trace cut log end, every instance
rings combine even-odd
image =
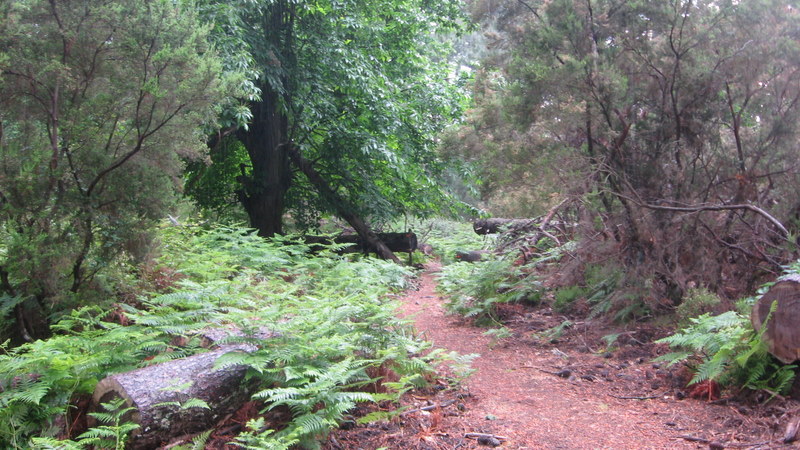
[[[797,325],[800,321],[800,276],[789,276],[776,283],[754,305],[751,316],[751,320],[755,330],[759,332],[766,321],[767,328],[762,336],[768,347],[769,352],[782,362],[788,364],[800,359],[800,329]],[[774,313],[769,317],[773,303],[777,303]]]
[[[231,413],[249,397],[247,390],[243,388],[242,383],[247,367],[241,365],[219,368],[214,368],[215,361],[224,354],[233,351],[250,351],[254,347],[243,345],[232,345],[208,352],[110,376],[99,382],[93,395],[92,408],[95,412],[101,410],[101,404],[120,398],[124,400],[127,407],[133,407],[134,411],[127,414],[123,419],[138,424],[139,428],[130,435],[127,448],[136,449],[154,448],[177,435],[200,431],[208,428],[225,415]],[[209,407],[183,407],[187,402],[194,399],[201,400]]]

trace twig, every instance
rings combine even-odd
[[[709,439],[688,435],[680,435],[676,438],[680,438],[688,441],[705,443],[707,444],[711,442]]]
[[[443,408],[451,405],[456,403],[457,399],[452,399],[443,402],[439,404],[430,405],[423,407],[405,411],[400,414],[401,416],[409,414],[416,412],[425,411],[430,411],[439,408]]]
[[[508,440],[508,437],[501,436],[497,435],[483,433],[471,432],[467,432],[469,433],[465,433],[464,438],[472,439],[485,438],[493,438],[499,440]]]
[[[614,398],[621,399],[628,399],[643,400],[661,398],[665,393],[648,396],[620,396],[614,395],[609,393],[608,395]]]

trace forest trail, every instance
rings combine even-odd
[[[484,329],[473,326],[456,316],[446,314],[444,300],[435,292],[438,263],[430,263],[420,276],[418,290],[408,292],[402,299],[400,315],[414,320],[418,332],[436,347],[456,351],[462,354],[477,353],[481,355],[471,363],[475,371],[465,382],[465,387],[472,397],[463,413],[444,422],[450,433],[480,432],[505,437],[501,448],[526,449],[599,449],[639,449],[708,448],[710,443],[722,442],[741,447],[741,442],[762,438],[754,434],[759,428],[731,406],[715,405],[694,399],[676,400],[667,383],[657,381],[665,373],[652,363],[652,357],[606,358],[591,352],[579,352],[567,344],[561,346],[540,344],[529,336],[538,330],[510,327],[516,335],[494,347],[491,338],[483,335]],[[545,321],[531,316],[539,313],[529,311],[525,324],[544,325]],[[566,369],[571,373],[565,377],[555,375]],[[691,442],[683,436],[698,437],[701,441]]]

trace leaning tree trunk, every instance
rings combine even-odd
[[[399,264],[401,263],[398,257],[380,240],[376,234],[353,210],[352,206],[348,205],[345,199],[338,195],[321,175],[313,166],[313,164],[302,156],[296,147],[292,147],[289,151],[289,155],[292,161],[317,189],[318,193],[330,203],[335,208],[336,212],[342,219],[346,220],[361,237],[370,247],[374,248],[379,256],[385,259],[390,259]]]

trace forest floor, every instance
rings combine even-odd
[[[498,342],[482,333],[486,331],[457,316],[446,314],[444,300],[435,292],[438,263],[429,263],[418,279],[417,286],[404,294],[398,315],[414,320],[418,332],[437,347],[465,354],[480,354],[471,364],[475,371],[455,389],[444,381],[428,391],[405,395],[407,411],[393,420],[335,430],[324,445],[325,449],[464,449],[494,447],[514,449],[599,449],[746,448],[797,448],[782,443],[786,423],[799,417],[800,402],[776,397],[765,404],[757,402],[760,393],[744,397],[709,400],[705,391],[685,387],[691,375],[686,367],[653,363],[654,358],[667,351],[666,346],[652,343],[666,332],[648,325],[630,325],[625,329],[610,329],[599,323],[578,322],[558,339],[543,340],[534,335],[555,326],[565,320],[546,306],[505,305],[499,314],[514,336]],[[608,351],[601,337],[619,332],[614,351]]]

